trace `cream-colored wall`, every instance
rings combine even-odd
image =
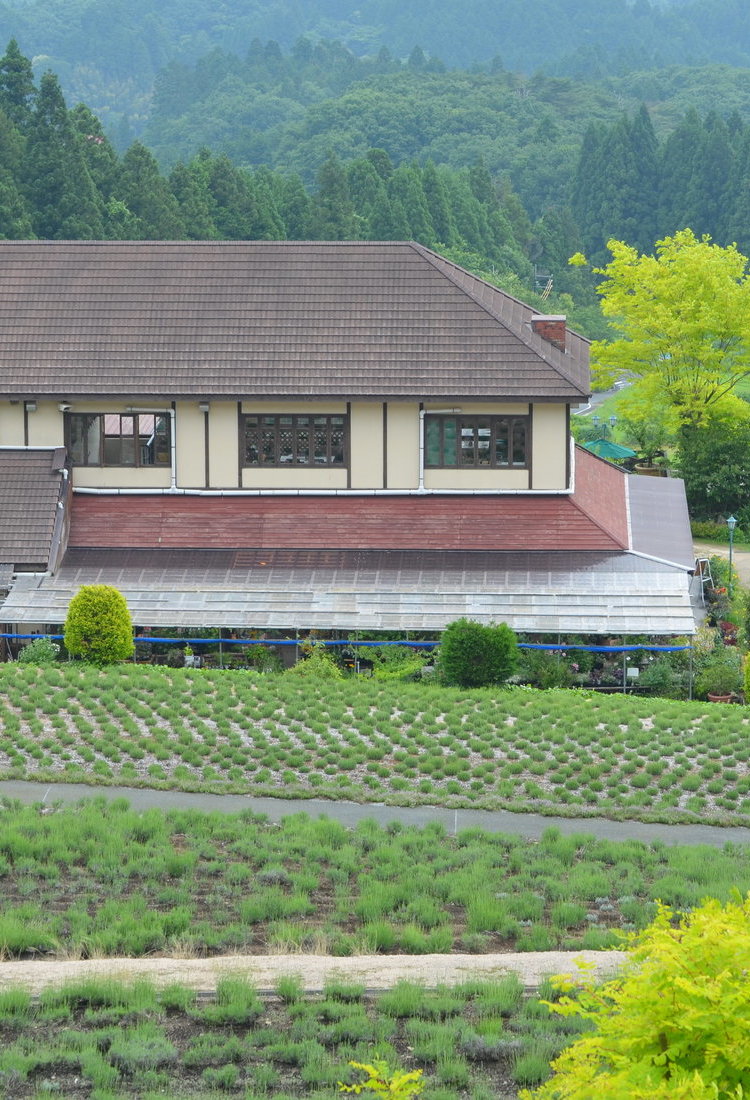
[[[347,473],[345,469],[324,467],[319,468],[297,467],[284,468],[280,467],[248,468],[243,469],[242,487],[253,489],[295,489],[318,490],[347,489]]]
[[[176,402],[175,413],[175,447],[176,479],[178,487],[205,488],[205,419],[196,402],[192,401]]]
[[[58,447],[64,445],[63,416],[58,407],[57,403],[47,402],[39,402],[36,411],[27,413],[28,433],[28,445],[33,447],[40,446],[51,446]]]
[[[237,402],[228,402],[212,401],[210,405],[209,418],[209,475],[211,488],[226,488],[239,487],[239,427]],[[196,448],[203,456],[202,427],[201,429],[201,441],[196,443]]]
[[[568,447],[566,406],[557,404],[537,404],[533,407],[532,430],[532,483],[530,487],[535,490],[567,489],[566,478]]]
[[[246,414],[309,415],[346,415],[347,407],[346,402],[326,401],[272,401],[243,401],[242,406],[242,412]]]
[[[498,415],[527,415],[529,411],[529,406],[527,402],[505,403],[490,403],[466,402],[458,399],[454,402],[447,401],[440,404],[435,402],[425,403],[425,412],[427,416],[432,410],[446,412],[450,410],[455,410],[457,414]]]
[[[70,411],[74,413],[116,413],[127,414],[129,409],[140,409],[153,410],[159,412],[168,412],[172,406],[171,400],[165,397],[151,398],[142,399],[134,398],[123,401],[118,401],[107,398],[97,400],[75,401],[70,404]],[[60,411],[59,415],[62,422],[63,415]]]
[[[350,409],[350,470],[331,468],[243,468],[240,486],[247,489],[291,490],[372,489],[383,488],[383,402],[352,402]],[[425,470],[425,488],[429,490],[558,490],[566,488],[565,479],[568,442],[565,405],[543,403],[533,406],[531,436],[531,476],[527,470]],[[419,405],[415,402],[390,401],[387,407],[386,435],[387,451],[387,489],[417,489],[419,472]],[[236,402],[212,400],[209,407],[209,459],[210,489],[237,488],[239,481],[241,445]],[[204,415],[195,401],[177,403],[175,421],[178,488],[201,488],[205,485]],[[169,467],[75,467],[74,484],[83,487],[168,488],[170,483]],[[62,446],[64,441],[64,419],[56,401],[39,402],[35,412],[28,414],[28,445],[33,446]],[[241,404],[243,413],[346,414],[346,401],[316,402],[246,401]],[[529,407],[524,403],[477,403],[458,400],[426,404],[426,413],[453,408],[467,414],[526,415]],[[23,446],[24,405],[1,402],[0,407],[0,446]],[[122,412],[141,404],[135,399],[123,403],[109,400],[73,402],[73,412]],[[144,407],[169,409],[167,398],[141,402]]]
[[[461,490],[465,491],[478,490],[490,491],[513,490],[524,490],[529,488],[529,471],[525,469],[479,469],[470,467],[462,469],[426,469],[424,480],[425,488],[429,490]]]
[[[172,472],[167,466],[74,466],[73,485],[80,488],[169,488]],[[29,413],[29,444],[33,447],[63,447],[65,439],[65,427],[64,412],[60,410],[56,401],[42,401],[35,412]],[[130,408],[168,410],[172,404],[165,398],[151,398],[140,400],[136,398],[120,401],[104,398],[99,400],[71,401],[70,412],[126,412]]]
[[[371,489],[383,487],[383,407],[381,402],[360,402],[351,404],[350,429],[350,481],[352,489]]]
[[[23,446],[24,442],[23,417],[23,403],[11,404],[4,400],[0,405],[0,446]]]
[[[417,489],[419,480],[419,406],[415,403],[389,402],[387,412],[387,488],[392,489]]]
[[[136,489],[169,488],[171,476],[170,468],[161,466],[138,467],[110,466],[105,467],[85,466],[75,466],[73,472],[73,488],[91,487],[96,488],[132,488]]]

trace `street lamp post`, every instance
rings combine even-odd
[[[727,520],[728,531],[729,535],[729,566],[728,591],[728,596],[730,602],[732,595],[733,567],[733,542],[735,529],[738,521],[734,515],[730,515]]]

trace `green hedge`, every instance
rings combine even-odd
[[[726,522],[714,521],[691,521],[691,528],[692,536],[697,539],[703,539],[716,542],[729,543],[729,532]],[[735,540],[748,541],[748,535],[742,528],[737,527],[735,531]]]

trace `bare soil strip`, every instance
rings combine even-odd
[[[149,980],[160,988],[177,982],[198,992],[213,992],[221,979],[228,976],[248,978],[260,991],[272,990],[280,976],[298,975],[309,993],[322,990],[326,980],[334,976],[363,983],[368,990],[387,989],[402,979],[424,983],[427,987],[458,984],[474,978],[490,979],[515,971],[526,988],[535,989],[545,977],[553,974],[576,973],[576,959],[582,959],[593,966],[591,973],[603,978],[615,973],[626,957],[624,952],[613,951],[535,952],[479,955],[465,954],[407,956],[403,955],[382,955],[339,957],[306,954],[262,956],[235,955],[206,958],[111,958],[53,961],[0,961],[0,990],[23,987],[36,995],[47,987],[88,979],[114,979],[128,983],[141,979]]]

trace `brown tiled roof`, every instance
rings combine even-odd
[[[65,455],[61,449],[52,448],[42,450],[0,449],[0,561],[13,564],[17,570],[44,570],[55,565],[62,533],[66,500],[66,483],[61,472]],[[58,510],[58,502],[64,506]]]
[[[337,396],[342,397],[545,399],[577,402],[589,392],[588,341],[568,331],[565,353],[531,331],[532,309],[414,243],[206,242],[112,242],[0,241],[0,395],[17,396],[261,397]]]
[[[573,498],[554,496],[297,497],[239,497],[75,495],[69,545],[73,547],[246,548],[337,550],[440,550],[444,551],[513,550],[621,550],[628,544],[581,508]]]

